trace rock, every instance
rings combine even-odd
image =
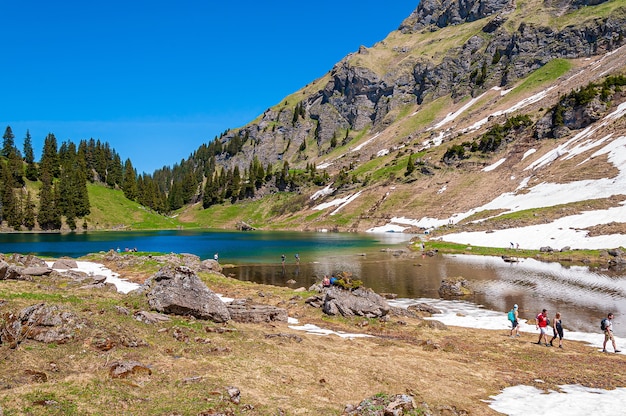
[[[226,390],[231,402],[235,404],[239,404],[240,402],[240,392],[239,388],[233,386],[229,386]]]
[[[200,270],[203,270],[217,272],[221,273],[223,269],[219,262],[213,259],[209,259],[202,261],[200,266]]]
[[[146,366],[138,362],[134,361],[117,361],[112,363],[109,367],[109,375],[113,378],[127,378],[134,375],[152,375],[151,369]]]
[[[442,311],[435,307],[425,303],[419,303],[411,305],[406,309],[410,311],[426,312],[430,314],[438,314],[442,313]]]
[[[346,290],[336,287],[331,287],[326,291],[322,308],[324,313],[331,315],[354,316],[360,316],[372,318],[379,318],[385,316],[389,312],[390,308],[386,300],[382,297],[371,290],[362,287],[352,291]]]
[[[231,319],[236,322],[245,323],[279,322],[287,322],[288,318],[288,314],[286,309],[276,307],[268,305],[250,304],[246,301],[238,301],[236,300],[229,304],[227,307]]]
[[[420,327],[424,327],[433,329],[442,330],[448,330],[448,326],[443,323],[439,321],[430,319],[426,319],[422,321],[421,321],[419,325]]]
[[[76,261],[72,259],[67,259],[63,258],[55,261],[52,266],[52,269],[68,270],[69,269],[77,268],[78,266]]]
[[[6,261],[2,260],[0,260],[0,280],[4,280],[6,279],[6,275],[9,267],[9,265]]]
[[[172,268],[168,266],[163,268],[145,283],[149,288],[147,294],[148,302],[153,309],[162,313],[193,316],[199,319],[205,319],[220,323],[230,320],[230,314],[224,302],[202,282],[190,268],[183,266]]]
[[[560,252],[566,252],[571,250],[571,247],[570,246],[566,246],[562,248],[561,247]]]
[[[61,310],[58,306],[48,306],[42,303],[30,306],[21,310],[17,315],[12,313],[6,314],[0,330],[0,343],[6,343],[14,347],[18,345],[23,339],[30,339],[41,342],[48,343],[65,343],[75,338],[76,333],[84,327],[84,323],[79,320],[77,316],[70,312]]]
[[[40,276],[49,275],[52,271],[52,269],[46,266],[47,267],[37,266],[30,266],[23,269],[22,268],[21,274],[24,276]]]
[[[468,296],[473,294],[472,290],[469,287],[468,281],[461,277],[456,277],[452,278],[447,278],[443,280],[438,291],[441,298],[449,300],[453,299],[457,299]]]
[[[157,324],[157,323],[170,321],[170,318],[166,315],[145,311],[139,311],[132,316],[139,321],[148,324]]]
[[[618,249],[610,249],[607,251],[610,256],[616,257],[620,257],[624,254],[622,250]]]
[[[540,252],[552,252],[555,250],[549,246],[543,246],[545,247],[540,247]]]

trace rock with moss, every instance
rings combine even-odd
[[[442,280],[440,287],[438,291],[440,297],[447,300],[451,300],[463,298],[473,295],[473,292],[469,285],[468,281],[462,277],[450,277]]]

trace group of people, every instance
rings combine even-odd
[[[323,279],[322,280],[322,286],[325,287],[329,287],[336,284],[337,280],[338,280],[335,276],[333,273],[329,279],[328,275],[324,275]]]
[[[300,257],[298,253],[297,252],[294,256],[296,264],[297,265],[301,264],[300,263]],[[286,258],[285,254],[282,254],[281,257],[281,263],[284,267]]]
[[[539,337],[536,344],[541,345],[543,339],[543,346],[552,347],[554,342],[557,337],[559,342],[558,347],[563,349],[563,339],[564,335],[562,323],[561,313],[556,311],[552,324],[553,333],[552,338],[548,342],[548,327],[550,323],[547,309],[543,309],[536,317],[536,327],[539,331]],[[603,321],[602,327],[604,332],[603,352],[607,352],[606,348],[606,344],[611,341],[615,354],[621,352],[617,347],[613,334],[612,321],[614,317],[614,313],[609,313]],[[519,308],[516,303],[513,308],[509,313],[509,319],[511,323],[510,337],[520,336],[519,331]]]

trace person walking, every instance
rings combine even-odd
[[[520,337],[519,330],[519,323],[518,306],[516,303],[513,308],[509,313],[509,319],[511,322],[512,327],[510,335],[513,339],[514,336]]]
[[[558,336],[559,340],[559,348],[564,348],[562,347],[563,331],[562,325],[561,314],[557,312],[554,319],[553,324],[553,336],[549,343],[551,347],[553,344],[554,339]]]
[[[603,345],[603,352],[607,352],[606,349],[606,345],[609,340],[611,340],[613,348],[615,353],[622,352],[617,349],[615,340],[613,335],[612,326],[612,321],[614,317],[613,313],[609,313],[606,318],[602,320],[602,325],[604,328],[604,333],[605,337]]]
[[[536,320],[536,328],[540,331],[538,340],[535,344],[542,345],[541,341],[543,337],[545,346],[549,346],[547,339],[547,327],[548,325],[547,310],[543,308],[542,312],[537,315]]]

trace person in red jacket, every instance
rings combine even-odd
[[[547,310],[543,308],[542,312],[537,315],[536,320],[536,328],[540,330],[539,338],[536,344],[541,345],[541,340],[543,336],[545,346],[549,346],[547,339],[547,327],[548,325]]]

